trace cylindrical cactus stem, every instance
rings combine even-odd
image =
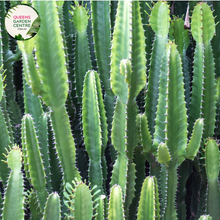
[[[45,172],[46,178],[46,187],[49,193],[51,193],[52,192],[51,169],[50,170],[51,167],[49,154],[48,143],[48,118],[49,118],[47,113],[44,113],[40,116],[39,121],[39,125],[37,133],[38,135],[39,147],[40,151],[44,165]]]
[[[20,59],[21,54],[19,50],[16,50],[16,54],[13,54],[9,47],[9,36],[5,27],[5,20],[4,22],[6,11],[6,2],[2,1],[1,3],[0,1],[0,20],[1,38],[2,36],[1,43],[2,43],[1,48],[2,48],[1,53],[1,63],[3,60],[4,68],[6,71],[6,75],[7,75],[6,79],[7,85],[5,91],[6,91],[7,101],[11,100],[11,105],[15,105],[15,92],[16,94],[14,83],[13,74],[13,63],[18,60]]]
[[[22,53],[23,69],[25,81],[31,88],[33,93],[36,95],[41,95],[41,84],[39,74],[35,64],[34,57],[33,58],[34,42],[35,38],[33,38],[26,41],[18,41],[18,45]]]
[[[28,198],[28,202],[30,209],[30,213],[31,211],[32,218],[38,219],[42,219],[43,215],[43,212],[40,211],[40,207],[38,201],[37,193],[36,191],[32,189],[29,193]]]
[[[165,145],[160,144],[159,151],[159,156],[158,160],[167,166],[168,176],[168,182],[167,205],[164,215],[165,219],[170,219],[174,220],[178,218],[177,217],[175,202],[175,198],[177,187],[177,167],[186,159],[184,158],[194,159],[195,156],[199,148],[202,135],[203,123],[203,119],[198,119],[195,124],[193,134],[187,147],[187,123],[186,104],[184,98],[184,93],[183,76],[180,56],[177,50],[177,46],[173,43],[170,42],[166,48],[166,52],[169,56],[168,57],[168,68],[166,90],[166,96],[165,100],[159,99],[159,103],[158,106],[165,102],[165,105],[163,104],[165,108],[165,127],[164,131],[165,139]],[[160,156],[160,151],[165,152],[161,158]],[[166,158],[163,157],[167,155]]]
[[[127,149],[126,140],[127,142],[126,113],[127,115],[126,109],[127,103],[126,103],[128,95],[128,86],[126,82],[122,80],[126,80],[130,72],[131,75],[131,68],[130,61],[127,59],[123,59],[120,64],[120,76],[116,76],[116,74],[112,75],[115,77],[120,77],[122,83],[124,82],[125,86],[123,90],[121,92],[119,89],[121,85],[118,81],[116,82],[115,80],[115,91],[118,95],[117,101],[114,114],[112,128],[112,143],[114,147],[118,152],[118,156],[113,168],[113,170],[111,182],[111,186],[115,185],[116,184],[120,185],[120,186],[122,190],[124,198],[126,194],[126,186],[128,159],[126,153]]]
[[[22,122],[22,142],[23,148],[25,152],[25,156],[27,157],[26,163],[27,161],[27,167],[28,169],[31,182],[34,188],[37,192],[38,199],[40,204],[40,208],[42,212],[45,205],[48,194],[46,188],[46,180],[44,168],[42,159],[41,154],[39,148],[38,140],[36,136],[36,132],[34,127],[33,120],[31,116],[27,114],[23,117]]]
[[[216,114],[215,129],[215,136],[218,136],[220,133],[220,77],[216,79],[216,102],[217,100],[216,104],[217,102],[216,107]]]
[[[137,220],[156,219],[160,219],[160,210],[159,205],[160,207],[159,199],[159,195],[157,181],[156,177],[152,176],[148,176],[144,181],[142,186],[139,204],[137,218]]]
[[[220,203],[219,199],[220,197],[219,182],[218,178],[219,174],[219,149],[217,144],[215,140],[213,139],[208,139],[206,144],[205,151],[205,165],[208,182],[207,191],[207,213],[214,219],[218,219],[220,214]]]
[[[52,219],[56,220],[60,220],[61,216],[60,201],[59,195],[56,193],[51,193],[48,198],[46,204],[43,217],[43,220],[48,220]]]
[[[192,173],[193,168],[193,164],[191,161],[187,160],[183,162],[178,169],[178,176],[179,178],[177,188],[177,200],[176,198],[177,204],[176,203],[177,209],[177,215],[179,220],[185,220],[187,217],[187,207],[185,201],[187,193],[187,183],[188,179]]]
[[[183,75],[181,65],[181,60],[175,44],[170,42],[167,46],[167,51],[169,51],[169,70],[167,74],[167,78],[165,106],[166,111],[165,116],[165,143],[168,148],[172,160],[168,162],[168,179],[167,206],[165,209],[165,219],[177,219],[177,216],[175,204],[175,198],[177,187],[177,167],[183,162],[184,158],[184,154],[187,142],[187,119],[185,102],[184,97],[183,79]],[[175,107],[178,106],[178,108]]]
[[[50,163],[51,167],[50,168],[52,174],[51,176],[53,191],[55,191],[59,193],[62,191],[62,184],[63,176],[62,167],[60,166],[60,162],[55,145],[57,143],[54,143],[54,132],[52,126],[52,122],[50,114],[48,117],[48,145],[49,143],[48,149],[49,147]]]
[[[150,174],[151,176],[155,176],[159,181],[159,186],[160,192],[163,184],[165,187],[166,178],[159,178],[162,176],[166,176],[166,173],[163,173],[162,168],[162,167],[160,163],[159,164],[156,158],[156,149],[152,144],[152,140],[150,132],[148,126],[148,121],[146,115],[142,114],[138,114],[136,120],[136,125],[138,129],[138,131],[139,141],[143,149],[143,154],[146,160],[149,162],[150,166]],[[158,133],[161,135],[161,132]],[[160,129],[162,130],[161,126]]]
[[[128,1],[119,1],[118,6],[116,18],[116,21],[114,30],[112,43],[111,58],[111,79],[110,83],[111,83],[112,90],[117,97],[122,103],[126,103],[128,98],[128,88],[125,77],[125,73],[120,73],[120,66],[121,60],[131,58],[130,52],[131,50],[131,29],[130,25],[131,21],[131,17],[130,13],[131,9],[131,3]]]
[[[197,7],[198,9],[195,8],[192,18],[192,24],[191,22],[192,30],[192,35],[195,36],[194,38],[196,42],[196,46],[194,56],[193,74],[192,89],[192,95],[190,104],[189,121],[189,131],[191,134],[193,124],[195,120],[199,117],[200,117],[202,110],[202,102],[204,79],[204,47],[202,37],[203,32],[201,20],[201,11],[199,9],[199,4]],[[198,15],[199,17],[200,19],[198,19]]]
[[[93,188],[96,184],[102,195],[103,191],[103,176],[101,164],[102,148],[105,148],[102,145],[102,138],[106,140],[105,146],[107,142],[107,129],[106,118],[103,118],[102,117],[103,123],[101,123],[101,119],[102,113],[104,109],[99,108],[104,107],[102,98],[98,93],[100,94],[101,90],[101,86],[99,80],[97,72],[93,71],[88,71],[86,74],[84,84],[82,109],[83,131],[85,146],[89,156],[90,161],[89,164],[89,180]],[[101,124],[106,124],[102,133],[102,130]],[[105,112],[103,116],[105,117]]]
[[[109,203],[109,208],[108,219],[111,220],[125,220],[124,216],[123,199],[122,191],[120,186],[118,185],[113,185],[111,189]]]
[[[134,160],[136,172],[135,175],[136,175],[135,184],[135,196],[133,199],[131,204],[129,208],[130,209],[129,218],[130,219],[136,219],[137,213],[138,212],[133,210],[138,210],[138,202],[140,197],[141,189],[142,184],[145,178],[145,158],[143,154],[142,155],[143,150],[142,147],[138,146],[135,149],[134,156]]]
[[[149,18],[148,16],[150,15],[152,6],[152,2],[150,1],[140,1],[140,9],[142,20],[144,30],[145,40],[146,47],[145,47],[147,63],[146,62],[147,68],[148,70],[150,62],[152,47],[154,35],[154,33],[152,29],[149,25]]]
[[[39,66],[39,75],[42,82],[42,99],[52,110],[51,116],[52,120],[53,128],[55,132],[56,146],[63,170],[64,174],[64,178],[66,182],[71,182],[76,177],[80,176],[75,164],[75,145],[70,128],[70,122],[65,108],[65,104],[69,89],[67,71],[65,63],[65,55],[62,41],[62,37],[60,34],[61,30],[59,26],[59,18],[56,7],[56,2],[40,2],[34,1],[33,4],[36,9],[39,13],[41,18],[41,26],[36,38],[36,49],[37,63]],[[57,65],[53,65],[55,61]]]
[[[121,188],[123,193],[124,197],[126,193],[127,169],[128,163],[128,159],[126,155],[126,123],[126,118],[125,107],[127,106],[118,100],[117,101],[113,120],[112,131],[112,141],[114,148],[118,151],[118,155],[115,163],[113,167],[112,177],[111,179],[111,183],[110,185],[112,186],[116,184],[120,185]]]
[[[71,96],[74,101],[74,104],[76,104],[75,99],[76,93],[75,89],[74,76],[74,55],[73,46],[74,48],[73,42],[75,35],[75,28],[72,24],[71,17],[73,16],[68,12],[71,10],[71,6],[72,2],[68,1],[64,1],[63,10],[63,17],[64,31],[67,49],[68,63],[69,76],[70,84],[70,92]]]
[[[0,165],[1,169],[0,170],[0,178],[3,182],[3,185],[6,185],[7,180],[9,172],[9,170],[6,164],[1,161],[5,159],[4,158],[3,154],[5,154],[7,153],[6,148],[11,145],[12,142],[6,121],[5,119],[6,115],[4,115],[4,113],[7,114],[6,111],[3,110],[2,105],[4,101],[5,103],[5,98],[3,98],[2,102],[1,100],[0,113],[0,122],[1,126],[0,139]]]
[[[40,102],[40,98],[33,94],[31,89],[29,85],[27,84],[25,79],[24,77],[25,73],[24,73],[23,78],[24,99],[25,110],[25,114],[29,114],[32,116],[35,126],[38,138],[39,144],[39,148],[42,155],[42,158],[44,162],[44,164],[47,182],[47,188],[49,192],[52,192],[51,176],[49,155],[48,142],[48,135],[47,128],[48,130],[47,120],[48,122],[47,117],[48,117],[46,113],[43,113],[42,106]],[[25,163],[24,165],[26,172],[26,174],[29,174],[28,169],[26,166],[27,160],[26,156],[24,159]],[[27,66],[22,70],[25,72],[29,70],[29,66]],[[24,152],[25,155],[25,149],[23,152]]]
[[[219,13],[220,15],[220,2],[218,1],[214,1],[212,5],[214,10],[213,15],[215,16],[216,30],[216,35],[213,37],[212,42],[214,56],[215,62],[215,66],[216,72],[215,70],[216,76],[216,77],[220,77],[220,47],[219,43],[220,39],[220,26],[218,25],[217,25],[220,20]]]
[[[125,214],[128,219],[130,211],[129,207],[135,195],[135,164],[131,162],[133,162],[133,158],[134,150],[137,146],[138,140],[138,133],[136,125],[136,117],[138,112],[138,108],[136,102],[136,98],[140,92],[144,87],[146,83],[146,60],[145,55],[146,57],[145,48],[142,46],[145,45],[145,39],[140,10],[140,5],[139,1],[133,1],[132,4],[132,10],[130,15],[132,19],[131,18],[132,26],[131,24],[132,32],[131,60],[131,69],[128,68],[125,74],[125,80],[128,85],[128,92],[127,115],[127,155],[129,159],[127,179],[127,190],[125,200]]]
[[[193,124],[197,118],[201,115],[205,120],[204,132],[203,137],[205,138],[213,136],[215,124],[216,103],[215,94],[216,93],[215,86],[214,60],[211,43],[211,41],[215,33],[215,24],[213,15],[211,10],[209,6],[205,3],[200,2],[196,6],[193,12],[191,24],[192,35],[197,43],[194,56],[194,67],[192,89],[192,97],[190,107],[189,127],[189,131],[191,132]]]
[[[184,82],[185,95],[186,105],[187,110],[189,110],[190,98],[190,72],[189,59],[186,54],[186,52],[190,44],[189,33],[187,29],[184,29],[184,21],[182,18],[178,18],[176,17],[173,22],[174,26],[173,28],[174,32],[173,32],[176,45],[178,45],[177,48],[177,49],[179,52],[181,57],[183,70]]]
[[[145,49],[143,46],[145,43],[144,31],[143,26],[141,20],[139,1],[133,1],[132,4],[132,36],[131,59],[131,65],[132,67],[130,72],[129,69],[125,77],[129,87],[128,92],[127,117],[128,117],[127,124],[127,137],[128,135],[127,144],[128,142],[127,151],[127,155],[132,162],[134,149],[137,145],[137,134],[136,121],[135,123],[138,108],[136,102],[136,98],[140,92],[144,87],[146,83],[146,66]]]
[[[4,202],[3,206],[2,219],[5,220],[9,220],[15,218],[19,220],[23,220],[24,218],[24,202],[25,198],[24,191],[24,184],[23,175],[21,171],[22,161],[22,155],[21,151],[19,147],[15,145],[10,151],[7,156],[7,163],[10,169],[11,169],[11,173],[10,173],[6,190],[4,197]]]
[[[41,18],[41,26],[38,33],[35,38],[37,63],[39,67],[39,75],[42,87],[42,98],[44,102],[54,110],[60,109],[65,103],[68,93],[69,86],[68,85],[68,81],[67,70],[65,64],[65,56],[61,33],[60,35],[61,30],[59,26],[59,18],[57,12],[56,6],[56,2],[42,2],[34,1],[33,5],[39,13]],[[45,18],[51,17],[49,20]],[[44,52],[49,50],[49,53]],[[50,10],[50,16],[48,15]],[[56,60],[56,66],[55,62]]]
[[[70,182],[76,177],[80,177],[80,175],[77,168],[76,169],[75,160],[76,155],[75,152],[75,145],[70,128],[70,123],[68,115],[64,106],[59,111],[55,111],[51,112],[52,126],[54,131],[56,144],[55,144],[61,164],[63,171],[65,182]]]
[[[93,218],[93,214],[95,214],[96,210],[95,211],[96,207],[93,205],[101,198],[99,197],[93,200],[92,194],[95,195],[96,193],[100,193],[100,190],[96,190],[94,186],[90,191],[89,185],[88,187],[84,182],[75,179],[75,181],[72,181],[73,185],[66,183],[66,190],[64,194],[64,204],[68,207],[69,211],[70,212],[65,214],[70,218],[70,219],[75,218],[75,219],[88,220]]]
[[[5,78],[6,84],[5,91],[7,103],[6,107],[9,115],[9,117],[11,120],[11,124],[13,125],[11,129],[13,131],[12,135],[14,136],[15,140],[19,142],[20,127],[21,121],[21,112],[19,107],[16,101],[15,102],[16,96],[16,92],[14,82],[14,71],[13,64],[21,58],[21,53],[19,49],[18,48],[15,50],[15,54],[10,50],[9,45],[9,36],[5,27],[5,20],[4,22],[6,11],[6,2],[1,1],[3,2],[0,2],[0,18],[1,40],[1,58],[0,65],[4,64],[3,68],[6,70],[5,74],[7,77]]]
[[[117,184],[121,186],[124,197],[125,195],[126,180],[127,166],[127,162],[128,164],[126,153],[127,148],[126,145],[126,126],[125,128],[126,120],[126,108],[128,97],[128,93],[127,74],[124,72],[127,72],[130,80],[131,68],[129,59],[131,58],[131,40],[132,36],[131,31],[131,2],[127,1],[119,1],[117,11],[114,30],[113,35],[111,55],[111,71],[110,84],[113,92],[117,97],[117,101],[113,118],[112,129],[112,143],[114,147],[119,153],[113,169],[113,173],[111,182],[111,186]],[[120,169],[120,167],[119,159],[122,165]],[[118,136],[118,131],[120,133]],[[121,175],[118,173],[121,172]]]
[[[168,4],[166,2],[160,1],[153,6],[152,12],[150,16],[149,22],[152,28],[156,35],[155,34],[155,39],[153,47],[150,65],[148,83],[147,91],[147,95],[145,101],[145,113],[149,121],[149,129],[152,136],[154,132],[156,114],[159,92],[159,82],[160,66],[161,60],[165,50],[167,41],[167,37],[169,29],[169,18],[170,20]],[[163,22],[159,21],[163,20]]]
[[[83,6],[79,5],[76,5],[72,13],[73,17],[72,18],[73,23],[76,30],[76,37],[74,50],[75,54],[75,61],[74,66],[75,70],[76,90],[77,95],[79,104],[80,103],[82,103],[82,98],[83,84],[84,78],[86,74],[87,71],[92,69],[92,66],[90,57],[90,53],[88,45],[87,31],[88,21],[88,15],[86,10]]]
[[[92,15],[91,13],[92,19],[93,30],[94,38],[94,43],[96,57],[97,59],[98,71],[100,75],[100,78],[102,82],[106,92],[107,95],[114,97],[114,95],[111,90],[110,87],[110,81],[109,83],[110,75],[110,67],[111,39],[109,15],[110,11],[110,7],[108,2],[100,1],[92,1],[91,3]],[[113,99],[113,104],[112,108],[114,105],[114,98]]]
[[[106,114],[108,121],[108,128],[109,132],[108,138],[111,134],[112,123],[115,101],[115,97],[110,87],[110,69],[111,37],[110,23],[109,19],[110,7],[109,3],[105,1],[91,1],[91,6],[92,14],[91,12],[93,29],[94,41],[94,45],[98,68],[99,75],[105,90],[105,95],[104,99]],[[115,153],[111,145],[111,151],[113,162],[116,159],[114,155]]]

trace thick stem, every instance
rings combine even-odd
[[[220,207],[219,203],[220,193],[219,188],[218,179],[216,179],[214,180],[208,182],[208,187],[207,204],[207,213],[211,215],[213,219],[218,219],[219,217],[219,213]]]
[[[175,203],[177,187],[177,169],[175,167],[171,167],[169,168],[168,169],[168,185],[167,202],[167,206],[165,212],[165,220],[177,220],[177,215]]]
[[[55,135],[56,145],[56,146],[63,170],[64,174],[64,178],[65,182],[67,182],[71,183],[72,179],[73,181],[75,177],[80,177],[79,173],[76,167],[75,166],[75,145],[70,128],[70,124],[68,116],[65,108],[64,106],[57,110],[56,110],[51,113],[52,123]]]

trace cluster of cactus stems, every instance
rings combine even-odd
[[[217,24],[220,19],[220,2],[181,2],[111,1],[34,1],[22,1],[35,8],[39,14],[41,22],[39,31],[35,37],[25,41],[16,41],[9,37],[4,26],[4,15],[10,7],[20,3],[20,1],[0,1],[0,8],[0,67],[0,129],[0,215],[3,220],[43,219],[110,220],[151,220],[155,219],[174,220],[196,219],[203,220],[219,220],[220,213],[219,164],[220,114],[220,28]]]

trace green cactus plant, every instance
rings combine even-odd
[[[61,216],[60,211],[60,199],[58,194],[57,193],[54,193],[50,194],[47,200],[44,212],[43,219],[46,220],[52,219],[56,220],[60,220]]]
[[[36,37],[36,54],[38,58],[37,62],[39,66],[39,76],[42,83],[42,98],[45,103],[52,108],[53,112],[51,113],[52,125],[54,130],[56,141],[56,146],[61,162],[64,174],[65,181],[70,182],[76,177],[80,176],[78,171],[75,165],[75,144],[71,133],[69,119],[64,105],[67,97],[68,89],[67,75],[66,71],[64,50],[63,49],[62,38],[59,34],[61,30],[60,29],[58,20],[58,16],[55,2],[51,2],[51,5],[44,2],[34,2],[34,6],[38,11],[42,20],[40,29]],[[47,38],[50,42],[45,42],[44,34],[46,33],[49,36],[54,37],[54,42]],[[60,53],[55,52],[51,51],[50,56],[45,53],[45,48],[59,51]],[[57,66],[53,66],[54,59],[58,59],[56,60],[59,61]],[[51,21],[47,20],[48,15],[46,14],[50,12]],[[63,130],[61,124],[65,124],[65,130]],[[48,11],[45,10],[45,6],[51,9]],[[66,150],[61,146],[65,145],[68,150]],[[53,11],[53,18],[51,16],[51,10]],[[48,63],[48,57],[51,60]],[[48,30],[48,24],[50,27]],[[71,170],[74,169],[74,172]]]
[[[24,201],[25,197],[24,192],[24,184],[23,175],[21,170],[22,162],[22,155],[21,151],[18,146],[15,145],[8,153],[7,158],[7,163],[9,167],[11,170],[8,181],[7,186],[6,192],[4,196],[3,210],[2,215],[2,219],[5,220],[13,219],[15,215],[17,219],[22,220],[24,219]]]
[[[215,33],[215,25],[214,18],[212,12],[210,8],[207,4],[203,3],[198,3],[193,12],[192,17],[191,26],[193,38],[196,40],[197,44],[195,51],[194,58],[194,72],[193,77],[192,96],[190,108],[190,124],[194,123],[195,119],[197,119],[202,113],[202,117],[205,119],[204,136],[206,138],[213,135],[214,131],[215,111],[216,104],[215,93],[215,84],[214,61],[213,54],[211,44],[211,40]],[[199,99],[195,98],[199,95]]]
[[[97,197],[104,193],[105,180],[104,182],[102,178],[106,179],[107,174],[106,161],[104,155],[105,148],[107,143],[107,124],[104,107],[102,95],[101,90],[101,86],[98,74],[94,71],[88,71],[86,74],[84,84],[83,97],[82,108],[83,132],[85,144],[85,147],[88,153],[89,157],[89,180],[93,188],[95,184],[100,191],[101,192],[95,196]],[[99,212],[98,215],[102,215]]]
[[[100,190],[96,190],[96,186],[91,189],[83,182],[76,179],[72,182],[73,186],[69,183],[66,183],[66,190],[64,194],[65,199],[64,200],[65,205],[68,207],[69,213],[65,213],[65,215],[69,217],[70,219],[73,218],[77,219],[86,220],[92,219],[93,215],[94,216],[93,212],[97,207],[97,202],[95,205],[95,203],[99,198],[100,197],[96,198],[93,202],[93,198],[95,195],[100,193]]]
[[[82,98],[83,84],[84,78],[87,71],[92,69],[92,65],[91,62],[89,49],[88,44],[87,33],[88,17],[86,9],[80,5],[76,5],[72,13],[72,19],[74,26],[76,30],[75,51],[75,70],[76,90],[79,104],[80,103],[82,102]]]
[[[118,219],[121,220],[125,220],[124,216],[123,201],[123,194],[120,186],[119,185],[116,185],[112,186],[110,195],[109,204],[109,210],[108,219],[110,220],[114,220]]]
[[[149,177],[151,176],[147,177],[146,178],[143,183],[140,200],[138,209],[137,220],[148,219],[160,219],[159,197],[157,181],[156,177]],[[146,208],[145,204],[149,204],[148,205]]]
[[[161,190],[165,183],[168,185],[168,190],[162,198],[162,210],[165,210],[164,217],[166,218],[177,219],[174,200],[177,188],[177,168],[186,158],[193,160],[196,155],[199,148],[202,135],[203,121],[202,119],[198,119],[195,124],[193,133],[188,144],[187,143],[187,118],[184,97],[183,78],[180,61],[180,57],[175,44],[170,42],[166,47],[166,54],[163,58],[162,63],[166,60],[167,64],[166,71],[162,69],[161,73],[160,90],[164,91],[164,93],[160,93],[158,103],[157,117],[154,137],[154,141],[152,142],[149,130],[147,126],[147,120],[145,116],[139,116],[139,126],[145,154],[150,160],[150,153],[152,153],[158,158],[158,162],[166,165],[166,169],[162,168],[167,176],[168,180],[167,182],[161,182]],[[175,129],[176,136],[173,136]],[[178,141],[178,148],[175,146]],[[178,94],[177,94],[173,91],[178,91]],[[179,106],[179,110],[177,110],[177,106]],[[155,150],[157,150],[157,156]]]
[[[220,205],[219,200],[220,193],[218,185],[219,185],[218,179],[219,173],[219,149],[217,144],[215,140],[211,139],[208,139],[206,144],[205,151],[205,159],[206,171],[208,180],[207,199],[207,212],[213,219],[217,219],[219,216],[219,209]]]
[[[124,220],[147,219],[181,220],[190,219],[219,219],[219,152],[218,145],[220,136],[219,127],[219,73],[218,49],[219,29],[217,24],[219,3],[189,2],[190,11],[187,11],[187,2],[172,2],[160,1],[156,2],[122,1],[32,1],[21,2],[30,5],[38,11],[41,23],[38,33],[31,39],[24,41],[17,41],[9,37],[4,26],[4,13],[19,2],[1,1],[0,6],[1,23],[0,42],[0,63],[1,68],[0,87],[0,213],[2,219],[12,219],[15,212],[19,219],[83,219],[87,220],[120,219]],[[13,151],[18,157],[13,162],[17,167],[2,162],[8,153],[8,159]],[[184,26],[184,13],[191,16],[191,23]],[[19,175],[19,185],[12,180],[13,175]],[[12,186],[14,195],[20,193],[13,201]],[[12,204],[16,208],[11,211]]]
[[[22,122],[22,135],[23,133],[22,143],[25,157],[27,157],[26,163],[26,168],[25,172],[30,172],[29,176],[32,184],[34,188],[37,192],[37,196],[40,204],[41,211],[43,211],[48,195],[48,193],[46,189],[46,181],[44,168],[42,159],[36,134],[34,126],[32,117],[28,114],[23,117]]]

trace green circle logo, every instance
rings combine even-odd
[[[21,5],[17,5],[9,9],[5,16],[5,27],[9,35],[17,40],[26,40],[31,38],[35,36],[39,30],[40,26],[40,18],[36,10],[30,6],[28,5],[23,4]]]

